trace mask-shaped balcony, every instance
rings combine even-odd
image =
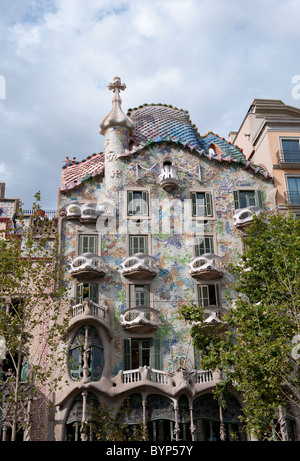
[[[137,253],[132,256],[126,257],[121,265],[122,269],[122,275],[127,278],[130,278],[136,280],[145,280],[154,278],[157,274],[156,260],[155,258],[143,253]]]
[[[224,320],[223,319],[225,313],[227,313],[227,310],[219,306],[213,305],[204,308],[204,324],[206,325],[219,324],[225,324]]]
[[[87,279],[87,280],[99,278],[103,278],[107,272],[107,268],[104,259],[100,256],[96,255],[92,253],[83,253],[74,259],[71,264],[70,274],[78,279]]]
[[[97,207],[97,204],[92,202],[82,203],[74,201],[63,207],[62,207],[61,211],[65,210],[66,215],[67,219],[76,219],[82,222],[87,223],[94,223],[97,219],[100,213]]]
[[[176,188],[178,184],[178,180],[175,167],[170,163],[165,163],[161,168],[161,172],[159,176],[159,181],[164,190],[168,192],[172,191]]]
[[[141,305],[136,307],[128,309],[121,315],[121,323],[122,327],[126,330],[134,331],[136,333],[148,333],[157,330],[160,324],[159,313],[157,310]]]
[[[236,228],[243,229],[250,225],[253,222],[254,216],[258,215],[263,212],[263,209],[257,206],[251,206],[244,208],[240,209],[236,209],[234,214],[233,217],[235,221],[235,224]]]
[[[216,280],[222,278],[224,275],[224,271],[221,266],[220,261],[222,261],[222,258],[218,256],[211,253],[206,253],[200,256],[192,258],[189,264],[190,270],[190,274],[193,278],[197,279],[206,280]]]

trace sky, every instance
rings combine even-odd
[[[35,193],[40,190],[42,207],[46,210],[56,210],[63,162],[66,156],[80,160],[93,153],[103,151],[104,138],[99,133],[99,123],[111,110],[112,93],[106,87],[119,75],[128,88],[121,94],[123,111],[147,103],[164,103],[186,110],[202,135],[212,131],[227,139],[230,131],[237,131],[253,100],[257,98],[278,99],[289,105],[300,108],[300,93],[297,89],[300,82],[300,0],[252,0],[248,2],[235,0],[0,0],[0,182],[6,182],[6,198],[21,198],[25,210],[31,208]]]

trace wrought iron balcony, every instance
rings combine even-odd
[[[285,202],[289,205],[300,205],[300,192],[285,192],[284,194],[285,198]]]
[[[136,307],[128,309],[121,314],[121,324],[124,329],[133,331],[137,333],[146,333],[151,332],[157,330],[160,324],[159,313],[158,311],[152,308],[145,306],[141,305]]]
[[[300,152],[298,151],[290,151],[278,150],[276,154],[277,156],[277,160],[279,164],[298,164],[295,166],[299,167],[300,161]]]
[[[263,212],[263,209],[257,206],[251,206],[244,208],[240,209],[236,209],[234,214],[233,217],[235,221],[235,226],[238,228],[242,229],[246,227],[252,223],[254,218],[254,216],[258,215]]]
[[[189,264],[190,270],[190,274],[193,278],[205,280],[215,280],[220,278],[224,276],[224,271],[220,263],[222,260],[222,258],[214,254],[210,253],[206,253],[200,256],[192,258]]]
[[[144,280],[154,278],[157,274],[156,258],[143,253],[137,253],[132,256],[126,257],[121,265],[122,269],[122,275],[127,278],[131,278],[137,280]]]
[[[171,191],[175,189],[178,183],[178,180],[176,172],[174,165],[173,165],[166,164],[161,167],[161,172],[159,176],[159,180],[161,185],[167,192]]]
[[[87,279],[87,280],[104,277],[106,275],[107,269],[104,258],[93,253],[87,252],[89,253],[84,253],[76,257],[71,263],[70,275],[71,275],[79,279]]]

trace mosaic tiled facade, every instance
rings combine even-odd
[[[109,87],[114,92],[112,112],[100,123],[100,131],[105,137],[104,152],[93,154],[80,161],[67,159],[62,171],[60,195],[60,222],[61,236],[69,262],[67,278],[70,282],[70,305],[73,312],[68,348],[74,365],[66,365],[65,378],[70,383],[55,395],[54,439],[59,440],[74,440],[89,436],[80,434],[80,423],[87,420],[86,408],[90,399],[113,406],[117,412],[127,394],[131,400],[131,412],[128,416],[128,424],[145,423],[151,440],[208,440],[216,433],[229,441],[234,430],[243,441],[247,436],[237,425],[242,403],[238,396],[234,396],[223,416],[224,422],[220,433],[220,408],[211,393],[220,377],[218,373],[199,369],[189,333],[189,326],[178,317],[178,309],[183,302],[189,301],[206,308],[208,323],[221,321],[222,313],[231,307],[235,294],[231,288],[232,279],[226,268],[229,262],[237,262],[242,248],[242,235],[253,214],[275,207],[275,194],[272,179],[265,169],[246,160],[242,150],[212,132],[201,136],[186,111],[161,104],[145,105],[132,109],[125,115],[121,108],[120,91],[126,88],[117,77]],[[73,415],[77,407],[79,416]]]

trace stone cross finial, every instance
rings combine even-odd
[[[117,89],[117,93],[120,90],[124,91],[126,89],[126,85],[125,83],[121,83],[121,78],[117,76],[113,78],[114,82],[108,84],[108,89],[113,91],[115,93]]]
[[[120,77],[114,77],[113,82],[108,84],[108,89],[114,92],[112,103],[112,109],[110,113],[101,121],[100,126],[100,133],[104,135],[107,128],[117,126],[126,127],[130,133],[134,128],[133,122],[122,112],[121,105],[122,101],[120,95],[120,91],[125,91],[126,87],[125,83],[122,83]]]

